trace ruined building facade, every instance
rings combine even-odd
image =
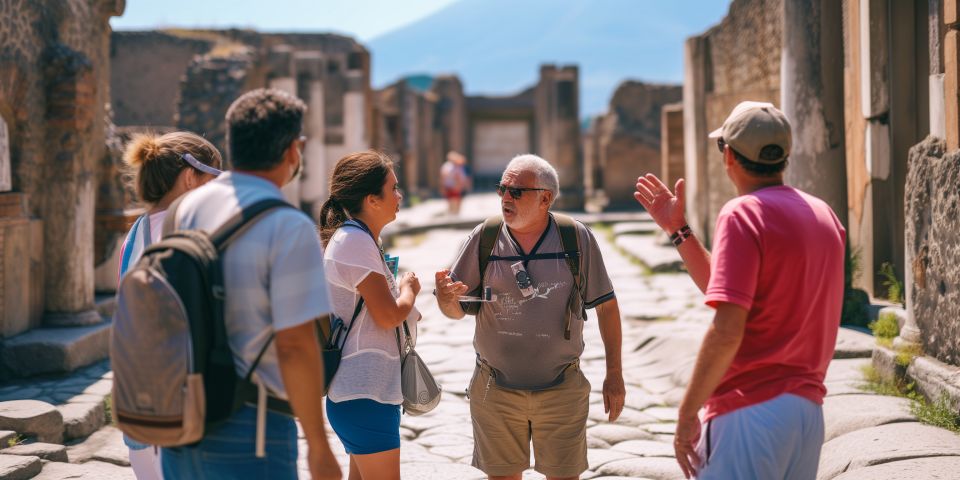
[[[513,156],[524,153],[535,153],[550,161],[559,171],[561,194],[555,206],[562,209],[582,209],[584,204],[583,163],[579,121],[579,72],[576,66],[542,65],[536,85],[512,96],[465,96],[462,82],[453,75],[432,77],[426,76],[407,77],[377,92],[373,146],[390,154],[400,163],[397,173],[406,191],[423,196],[436,194],[439,190],[438,179],[440,167],[451,150],[465,154],[478,189],[490,189],[499,179],[507,163]]]
[[[2,0],[0,24],[0,343],[0,377],[15,372],[22,374],[39,373],[38,368],[64,369],[94,360],[56,350],[48,359],[34,357],[32,347],[42,341],[55,344],[78,339],[105,345],[107,328],[94,304],[94,217],[100,186],[99,167],[109,155],[105,142],[108,133],[110,17],[123,14],[124,0],[40,0],[30,1]],[[36,364],[45,359],[47,366]]]
[[[954,384],[960,369],[960,199],[960,88],[960,24],[958,0],[734,0],[724,21],[702,35],[688,39],[685,48],[685,76],[682,112],[688,217],[691,227],[709,244],[716,215],[724,202],[734,194],[717,150],[706,134],[719,126],[735,104],[743,100],[769,101],[779,106],[792,121],[794,146],[786,173],[786,182],[821,197],[833,208],[847,229],[849,248],[860,267],[853,283],[875,298],[904,301],[906,313],[895,347],[918,347],[925,357],[908,368],[919,389],[934,399],[947,391],[955,407],[960,406],[960,387]],[[665,154],[674,154],[679,145],[664,138]],[[905,300],[895,299],[897,281],[905,285]]]

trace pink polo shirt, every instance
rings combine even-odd
[[[820,199],[788,186],[775,186],[737,197],[726,204],[718,216],[711,262],[711,275],[705,302],[714,308],[721,302],[736,304],[748,310],[743,341],[722,381],[705,404],[704,420],[787,393],[796,394],[821,405],[826,391],[823,381],[834,350],[841,312],[843,292],[845,230],[830,207]]]

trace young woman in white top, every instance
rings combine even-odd
[[[420,316],[413,304],[421,286],[415,274],[408,272],[396,279],[385,262],[378,238],[383,227],[394,220],[402,199],[391,161],[379,152],[366,151],[352,154],[341,159],[335,167],[331,181],[330,196],[322,207],[320,220],[321,236],[325,247],[324,264],[332,298],[334,314],[349,327],[355,308],[362,297],[364,303],[343,345],[341,364],[330,386],[326,402],[328,421],[350,455],[350,480],[388,480],[400,478],[399,445],[400,405],[403,401],[400,386],[400,357],[396,329],[406,321],[413,336]]]
[[[135,221],[123,244],[118,279],[122,277],[138,260],[146,247],[160,240],[164,219],[169,205],[177,198],[188,191],[198,187],[219,175],[222,159],[216,147],[204,138],[190,132],[173,132],[161,136],[149,134],[136,135],[128,144],[124,153],[124,162],[135,175],[134,186],[137,195],[149,210]],[[130,463],[138,480],[152,480],[162,478],[157,447],[140,443],[124,436],[124,440],[129,449]]]

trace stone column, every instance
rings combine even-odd
[[[709,223],[710,214],[709,207],[709,183],[706,176],[708,170],[707,163],[708,130],[706,124],[706,84],[708,45],[704,37],[691,37],[686,40],[684,48],[683,119],[684,158],[686,213],[688,224],[708,247],[711,241],[710,234],[712,227]]]
[[[102,321],[94,306],[94,283],[93,232],[96,177],[91,142],[103,142],[102,129],[97,136],[97,128],[102,126],[97,115],[97,84],[93,64],[86,56],[63,45],[53,45],[45,53],[46,107],[47,173],[38,197],[31,200],[40,202],[44,228],[45,282],[45,324],[52,326],[92,325]]]
[[[343,101],[344,123],[344,144],[349,153],[369,149],[367,126],[368,122],[367,113],[367,97],[363,71],[359,69],[351,69],[346,72],[346,90]]]
[[[0,116],[0,192],[7,192],[11,190],[12,186],[11,167],[10,148],[8,128],[5,120]]]
[[[781,65],[781,105],[792,126],[793,132],[793,145],[785,177],[787,183],[822,199],[832,207],[843,224],[847,226],[846,167],[844,153],[843,83],[842,4],[833,0],[785,0],[783,4],[783,45]]]
[[[579,88],[578,67],[574,66],[559,67],[552,65],[542,65],[540,71],[540,79],[535,92],[535,120],[537,153],[553,165],[557,170],[560,181],[560,196],[554,206],[557,210],[581,210],[584,204],[584,183],[582,177],[583,167],[580,140],[579,109]]]
[[[294,62],[294,49],[287,45],[279,45],[270,50],[267,56],[269,87],[287,92],[297,97],[297,89],[296,72]],[[281,189],[287,202],[300,207],[300,179],[295,179]]]
[[[683,108],[682,103],[664,105],[661,111],[661,174],[663,182],[672,190],[678,179],[683,178],[685,174]]]
[[[309,207],[314,218],[319,218],[320,207],[329,194],[329,171],[332,167],[327,165],[325,143],[324,75],[325,64],[322,52],[316,51],[308,51],[295,53],[295,67],[298,74],[298,95],[308,105],[303,128],[304,133],[307,137],[307,143],[303,152],[303,173],[301,179],[300,197],[305,208]]]

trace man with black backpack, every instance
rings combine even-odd
[[[518,479],[530,465],[530,445],[532,441],[537,471],[552,479],[578,478],[587,468],[586,420],[588,415],[590,384],[579,368],[579,359],[584,347],[582,332],[587,308],[597,308],[600,330],[606,353],[606,377],[603,387],[604,406],[611,422],[617,419],[626,400],[621,363],[621,332],[619,307],[596,240],[587,227],[569,217],[549,211],[560,190],[556,170],[543,159],[534,155],[521,155],[510,161],[497,187],[503,215],[489,219],[472,231],[451,269],[436,272],[436,293],[442,313],[456,320],[469,313],[477,316],[474,343],[477,353],[477,365],[468,389],[475,442],[473,465],[491,478]]]
[[[292,416],[281,413],[287,404],[299,420],[309,448],[308,465],[313,478],[341,479],[341,472],[327,442],[322,409],[323,384],[322,363],[314,322],[327,315],[331,308],[323,268],[322,248],[313,221],[295,208],[274,208],[244,226],[221,255],[223,278],[223,317],[236,374],[254,386],[238,390],[245,404],[223,422],[206,430],[199,443],[162,449],[164,478],[297,478],[297,427]],[[283,200],[280,188],[295,178],[301,169],[304,140],[300,135],[305,105],[294,97],[278,90],[260,89],[246,93],[232,104],[226,115],[228,154],[233,169],[182,198],[168,216],[177,230],[200,230],[212,232],[266,200]]]

